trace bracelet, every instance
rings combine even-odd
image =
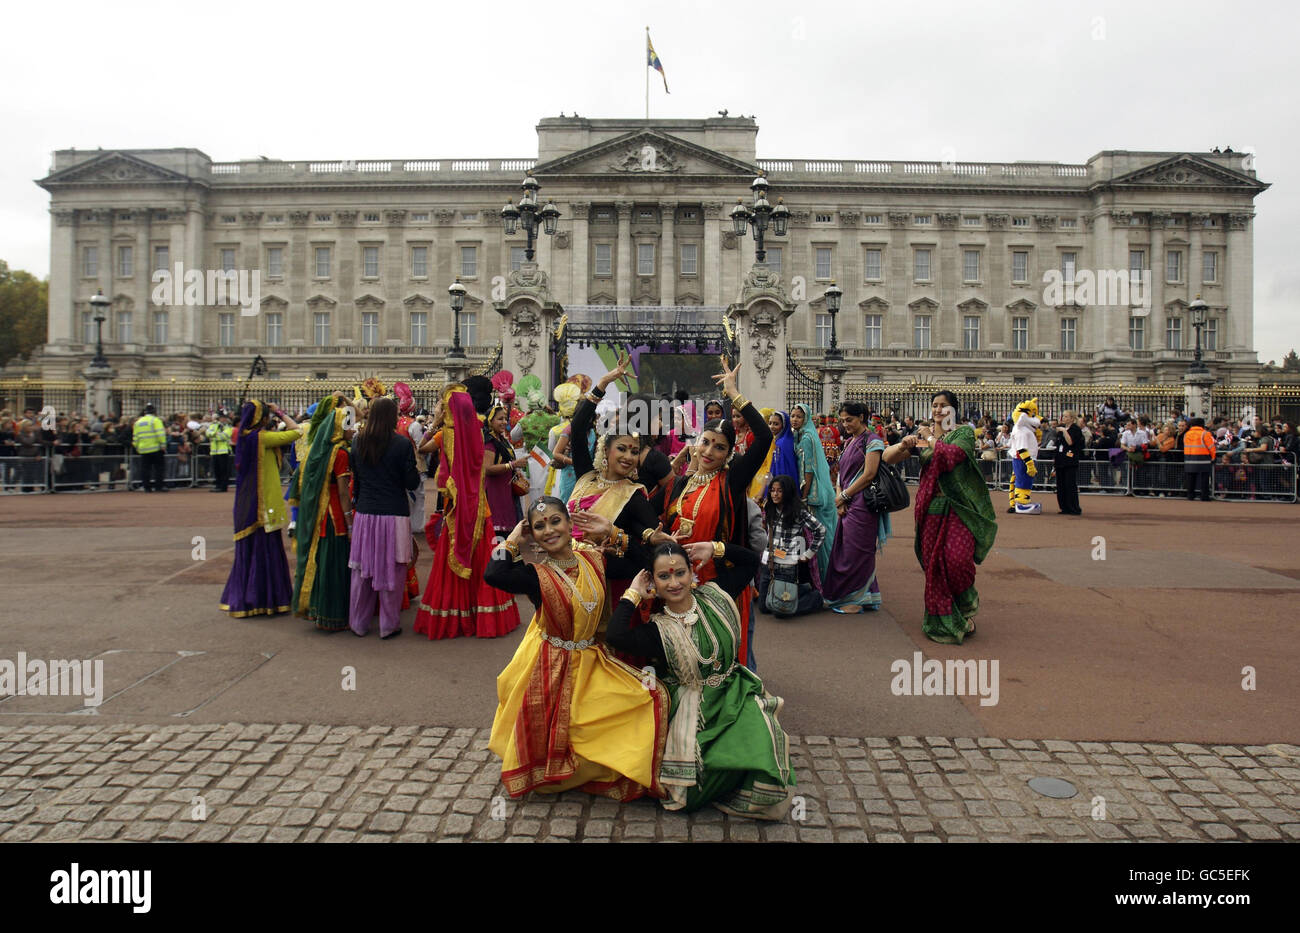
[[[641,533],[640,539],[643,544],[648,543],[655,532],[655,529],[651,528],[647,528]]]
[[[732,398],[733,404],[737,409],[742,409],[752,403],[742,394],[738,394]]]
[[[623,594],[622,599],[626,600],[629,602],[635,607],[639,606],[642,600],[642,594],[638,591],[630,588]]]
[[[716,560],[725,556],[725,545],[719,541],[715,541],[713,544],[713,555]]]

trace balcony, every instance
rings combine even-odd
[[[449,178],[467,176],[499,175],[517,182],[517,175],[534,167],[537,160],[530,158],[487,159],[482,158],[459,159],[420,159],[305,161],[294,162],[263,160],[249,160],[211,164],[210,170],[214,184],[223,187],[227,185],[308,182],[340,178],[371,179],[377,181]]]

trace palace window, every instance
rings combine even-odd
[[[133,249],[129,246],[119,246],[117,252],[117,274],[121,277],[129,277],[133,275]]]
[[[131,342],[132,311],[119,311],[116,316],[117,338],[118,342],[125,344]]]
[[[612,248],[610,244],[598,243],[594,245],[594,275],[598,277],[608,277],[612,275]]]
[[[652,276],[655,272],[655,248],[654,244],[648,243],[642,243],[637,245],[637,274],[640,276]]]
[[[223,272],[229,272],[234,270],[236,261],[235,255],[236,251],[232,248],[224,248],[220,250],[221,268]]]
[[[864,272],[864,278],[869,281],[880,281],[882,278],[882,250],[878,248],[870,248],[865,251]]]
[[[1182,253],[1178,250],[1168,250],[1166,256],[1166,281],[1170,283],[1178,283],[1182,281]]]
[[[165,344],[168,340],[169,313],[165,311],[155,311],[153,315],[153,343],[158,344]]]
[[[155,246],[153,252],[154,258],[153,271],[158,271],[167,270],[169,266],[169,246]]]
[[[1012,218],[1012,227],[1029,227],[1029,217],[1017,216]]]
[[[380,223],[380,214],[376,212],[368,212],[363,215],[363,222],[368,223]]]
[[[379,275],[379,247],[375,246],[367,246],[363,248],[363,277],[368,278],[377,278]]]
[[[1129,346],[1131,350],[1140,351],[1145,349],[1145,318],[1133,316],[1129,320]]]
[[[968,282],[978,282],[980,278],[980,250],[967,249],[963,251],[963,281]]]
[[[698,246],[695,244],[682,244],[680,247],[680,274],[683,276],[694,276],[698,274]]]
[[[1076,271],[1078,254],[1075,252],[1062,252],[1061,257],[1061,271],[1062,277],[1065,282],[1074,282],[1076,277]]]
[[[1146,269],[1146,264],[1145,251],[1141,250],[1129,250],[1129,259],[1130,281],[1133,284],[1140,284],[1142,280],[1142,274]]]
[[[931,281],[931,249],[916,249],[914,252],[914,279],[919,282]]]
[[[816,314],[815,323],[815,346],[822,348],[826,348],[830,346],[830,340],[832,329],[831,315],[828,313],[819,313]]]
[[[1166,322],[1166,348],[1170,350],[1182,350],[1182,319],[1179,317],[1169,317]]]
[[[1028,281],[1028,263],[1029,253],[1026,251],[1013,251],[1012,256],[1012,279],[1013,283],[1024,283]]]
[[[1203,251],[1203,258],[1202,281],[1206,283],[1216,283],[1218,279],[1217,271],[1218,267],[1217,258],[1217,252],[1213,251]]]
[[[235,329],[235,315],[232,313],[222,313],[218,315],[218,344],[222,347],[230,347],[234,346]]]
[[[316,247],[314,251],[315,261],[315,277],[320,278],[328,278],[330,275],[330,247]]]
[[[864,319],[864,349],[880,349],[883,345],[882,340],[883,332],[882,328],[883,322],[883,315],[866,315]]]
[[[375,312],[362,312],[361,317],[361,342],[363,346],[377,346],[379,342],[379,314]]]
[[[815,278],[820,279],[827,279],[831,278],[832,254],[832,248],[819,247],[815,249]]]
[[[526,251],[526,247],[510,246],[510,265],[511,271],[519,271],[526,259],[525,255]]]
[[[782,259],[783,249],[780,247],[767,247],[765,264],[767,268],[775,274],[780,275],[782,270]]]
[[[1012,350],[1023,351],[1028,349],[1029,337],[1029,318],[1022,316],[1012,317]]]
[[[477,345],[477,312],[470,311],[468,312],[463,311],[460,316],[460,341],[463,346],[473,346]]]
[[[283,275],[283,247],[271,247],[267,249],[267,274],[269,278],[281,278]]]
[[[283,314],[279,312],[272,312],[265,315],[265,342],[267,346],[276,347],[283,345]]]
[[[314,340],[316,346],[326,346],[330,345],[330,316],[329,312],[315,312],[313,316],[314,330]]]
[[[85,246],[82,250],[82,277],[95,277],[98,273],[98,249],[94,246]]]
[[[979,316],[969,315],[963,317],[963,349],[970,350],[976,350],[980,348],[980,341],[981,321]]]
[[[410,345],[417,347],[424,347],[427,341],[428,331],[428,312],[410,312]]]
[[[428,278],[428,246],[413,246],[411,249],[411,276],[415,278]]]
[[[460,275],[463,277],[472,278],[477,277],[477,246],[460,246],[461,264],[461,270]]]
[[[931,315],[916,315],[914,319],[914,348],[919,349],[930,349],[931,341]]]
[[[1217,343],[1218,321],[1214,319],[1210,319],[1205,322],[1203,329],[1203,347],[1207,350],[1218,350]]]
[[[1060,324],[1060,338],[1062,351],[1076,351],[1077,326],[1077,318],[1062,318]]]

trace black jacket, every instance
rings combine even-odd
[[[361,514],[410,516],[410,508],[407,490],[414,490],[419,486],[421,478],[416,468],[413,446],[409,438],[394,434],[383,454],[375,465],[364,463],[359,456],[350,455],[353,477],[354,509]]]

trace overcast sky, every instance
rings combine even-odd
[[[700,118],[724,109],[758,118],[758,157],[979,161],[1054,160],[1079,164],[1102,149],[1206,151],[1214,146],[1256,151],[1258,177],[1274,186],[1255,200],[1255,345],[1265,362],[1300,344],[1293,316],[1300,287],[1300,121],[1296,119],[1298,9],[1290,3],[1144,2],[864,3],[701,0],[617,3],[402,3],[132,2],[112,3],[8,4],[5,55],[0,61],[0,259],[45,277],[49,264],[48,195],[32,181],[47,174],[54,149],[194,147],[220,162],[263,156],[282,159],[536,157],[536,120],[542,116],[635,117],[644,116],[644,29],[648,24],[672,94],[652,72],[651,116]]]

